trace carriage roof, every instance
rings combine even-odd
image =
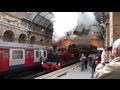
[[[45,49],[49,48],[50,47],[38,45],[24,44],[11,42],[0,42],[0,47],[3,47],[8,48],[6,47],[13,48],[24,48],[29,49],[27,48],[32,49],[42,49],[40,48]]]

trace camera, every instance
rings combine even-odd
[[[108,47],[104,47],[105,51],[112,51],[112,46]]]

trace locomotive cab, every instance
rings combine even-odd
[[[45,69],[56,70],[61,68],[60,65],[59,58],[56,52],[52,51],[51,50],[48,54],[46,61],[44,61],[41,63],[42,65]]]

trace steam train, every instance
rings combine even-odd
[[[52,70],[56,70],[61,68],[61,66],[65,66],[66,65],[74,62],[79,61],[79,59],[81,55],[79,54],[81,54],[79,50],[78,49],[73,46],[75,45],[69,45],[68,47],[64,48],[60,48],[56,50],[53,50],[48,53],[48,57],[46,61],[42,62],[42,66],[47,69]]]
[[[96,50],[98,49],[94,46],[90,45],[85,45],[87,46],[83,45],[80,46],[73,44],[69,45],[68,47],[64,48],[60,48],[55,51],[50,51],[56,53],[56,57],[58,58],[52,58],[50,61],[50,57],[48,57],[46,61],[42,62],[42,66],[47,69],[49,69],[56,70],[61,68],[61,66],[76,62],[78,62],[80,58],[82,53],[83,53],[87,56],[88,56],[92,53],[99,53],[103,52],[100,50]],[[55,55],[51,54],[50,54],[51,57]],[[47,55],[49,56],[49,54]]]
[[[79,61],[80,56],[81,58],[81,53],[85,52],[85,50],[82,51],[82,50],[74,45],[70,45],[66,48],[60,48],[56,50],[56,54],[58,55],[59,60],[57,61],[49,61],[48,54],[50,49],[51,51],[52,47],[41,46],[37,45],[24,44],[5,42],[0,42],[0,76],[3,76],[9,74],[9,73],[14,71],[15,72],[17,71],[26,69],[36,67],[34,66],[39,66],[37,67],[41,68],[41,66],[46,69],[51,69],[55,70],[56,69],[60,69],[62,65],[64,65],[77,61]]]
[[[45,68],[44,65],[47,64],[47,65],[51,63],[51,62],[46,61],[49,59],[47,59],[49,50],[53,49],[52,48],[52,47],[43,46],[35,45],[25,44],[5,42],[0,42],[0,77],[3,76],[9,75],[10,73],[19,72],[17,71],[27,70],[32,68],[38,66],[38,68],[43,68],[41,67]],[[61,59],[59,63],[58,61],[56,65],[56,61],[51,64],[53,66],[49,68],[52,69],[60,69],[62,64],[64,63],[61,63],[62,60]],[[63,64],[67,63],[69,62],[63,62],[65,63]]]

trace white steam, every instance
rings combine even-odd
[[[84,27],[87,31],[87,29],[90,30],[88,29],[89,27],[90,26],[94,24],[99,24],[97,20],[96,20],[93,12],[85,12],[81,14],[79,14],[77,22],[78,26],[77,24],[77,31],[80,31],[80,33],[83,29]]]
[[[78,25],[84,24],[82,25],[89,26],[95,24],[99,24],[96,20],[94,14],[94,12],[85,12],[81,14],[79,14],[78,21]]]
[[[53,39],[55,41],[57,41],[66,35],[66,32],[73,31],[74,31],[75,27],[78,27],[76,26],[81,27],[79,28],[80,31],[80,28],[82,29],[81,26],[82,24],[82,27],[88,28],[87,27],[94,24],[98,24],[98,22],[97,22],[93,13],[94,12],[83,12],[85,13],[77,12],[53,12],[54,15],[56,20],[54,23],[54,27],[52,28],[54,28]]]
[[[54,23],[54,28],[53,26],[54,30],[53,37],[54,41],[57,41],[62,38],[66,35],[66,32],[74,30],[74,27],[78,26],[77,25],[77,20],[78,14],[75,12],[53,12],[54,15],[56,20]]]

